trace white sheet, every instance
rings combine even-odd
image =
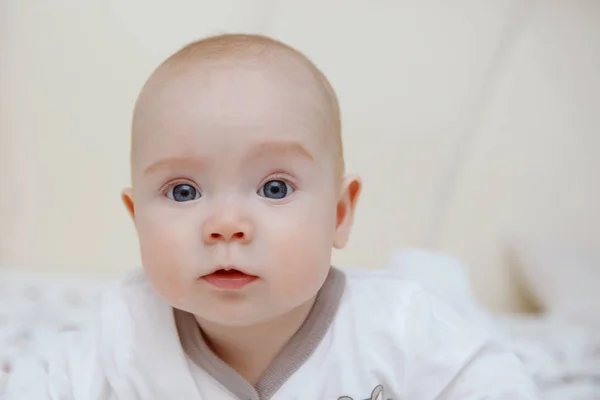
[[[16,358],[49,346],[53,346],[61,332],[80,329],[91,314],[96,296],[103,286],[101,280],[95,277],[69,276],[56,276],[20,273],[14,270],[0,269],[0,399],[2,392],[2,387],[10,371],[12,363]]]
[[[508,344],[521,359],[539,387],[543,398],[549,400],[600,400],[600,320],[599,315],[575,316],[571,320],[564,314],[560,320],[541,316],[510,316],[496,317],[486,313],[482,306],[478,304],[472,291],[467,269],[459,262],[446,255],[425,251],[411,250],[396,253],[391,259],[389,267],[397,270],[405,279],[417,282],[439,298],[451,305],[466,318],[495,330]]]
[[[542,391],[544,400],[585,400],[600,399],[600,325],[592,319],[578,322],[565,320],[554,320],[542,317],[507,316],[496,319],[496,325],[508,337],[513,349],[522,360],[531,375]]]

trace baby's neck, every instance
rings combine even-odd
[[[218,325],[196,318],[203,332],[206,341],[214,353],[242,376],[251,384],[255,386],[268,367],[273,363],[280,352],[298,330],[309,314],[315,300],[314,298],[279,318],[251,326],[244,326],[234,327]]]

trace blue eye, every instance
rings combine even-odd
[[[265,183],[261,188],[258,193],[260,196],[272,199],[282,199],[293,192],[294,190],[290,185],[285,182],[281,180],[272,180]]]
[[[200,198],[200,194],[198,190],[192,186],[187,184],[178,184],[168,191],[167,196],[168,198],[177,202],[186,202],[196,200]]]

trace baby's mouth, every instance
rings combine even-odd
[[[236,269],[220,269],[210,274],[213,275],[218,276],[224,278],[230,279],[241,278],[249,276],[251,276],[243,272]]]
[[[230,290],[239,290],[258,279],[258,277],[244,272],[234,268],[222,268],[202,277],[203,280],[215,287],[219,289]]]

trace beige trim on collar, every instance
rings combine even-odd
[[[299,329],[285,346],[254,387],[232,368],[216,356],[205,341],[196,320],[192,314],[174,308],[175,319],[183,349],[193,362],[208,373],[234,395],[242,400],[269,400],[296,371],[302,366],[319,345],[330,327],[336,315],[345,286],[345,275],[340,271],[332,267],[322,287],[308,316]]]

